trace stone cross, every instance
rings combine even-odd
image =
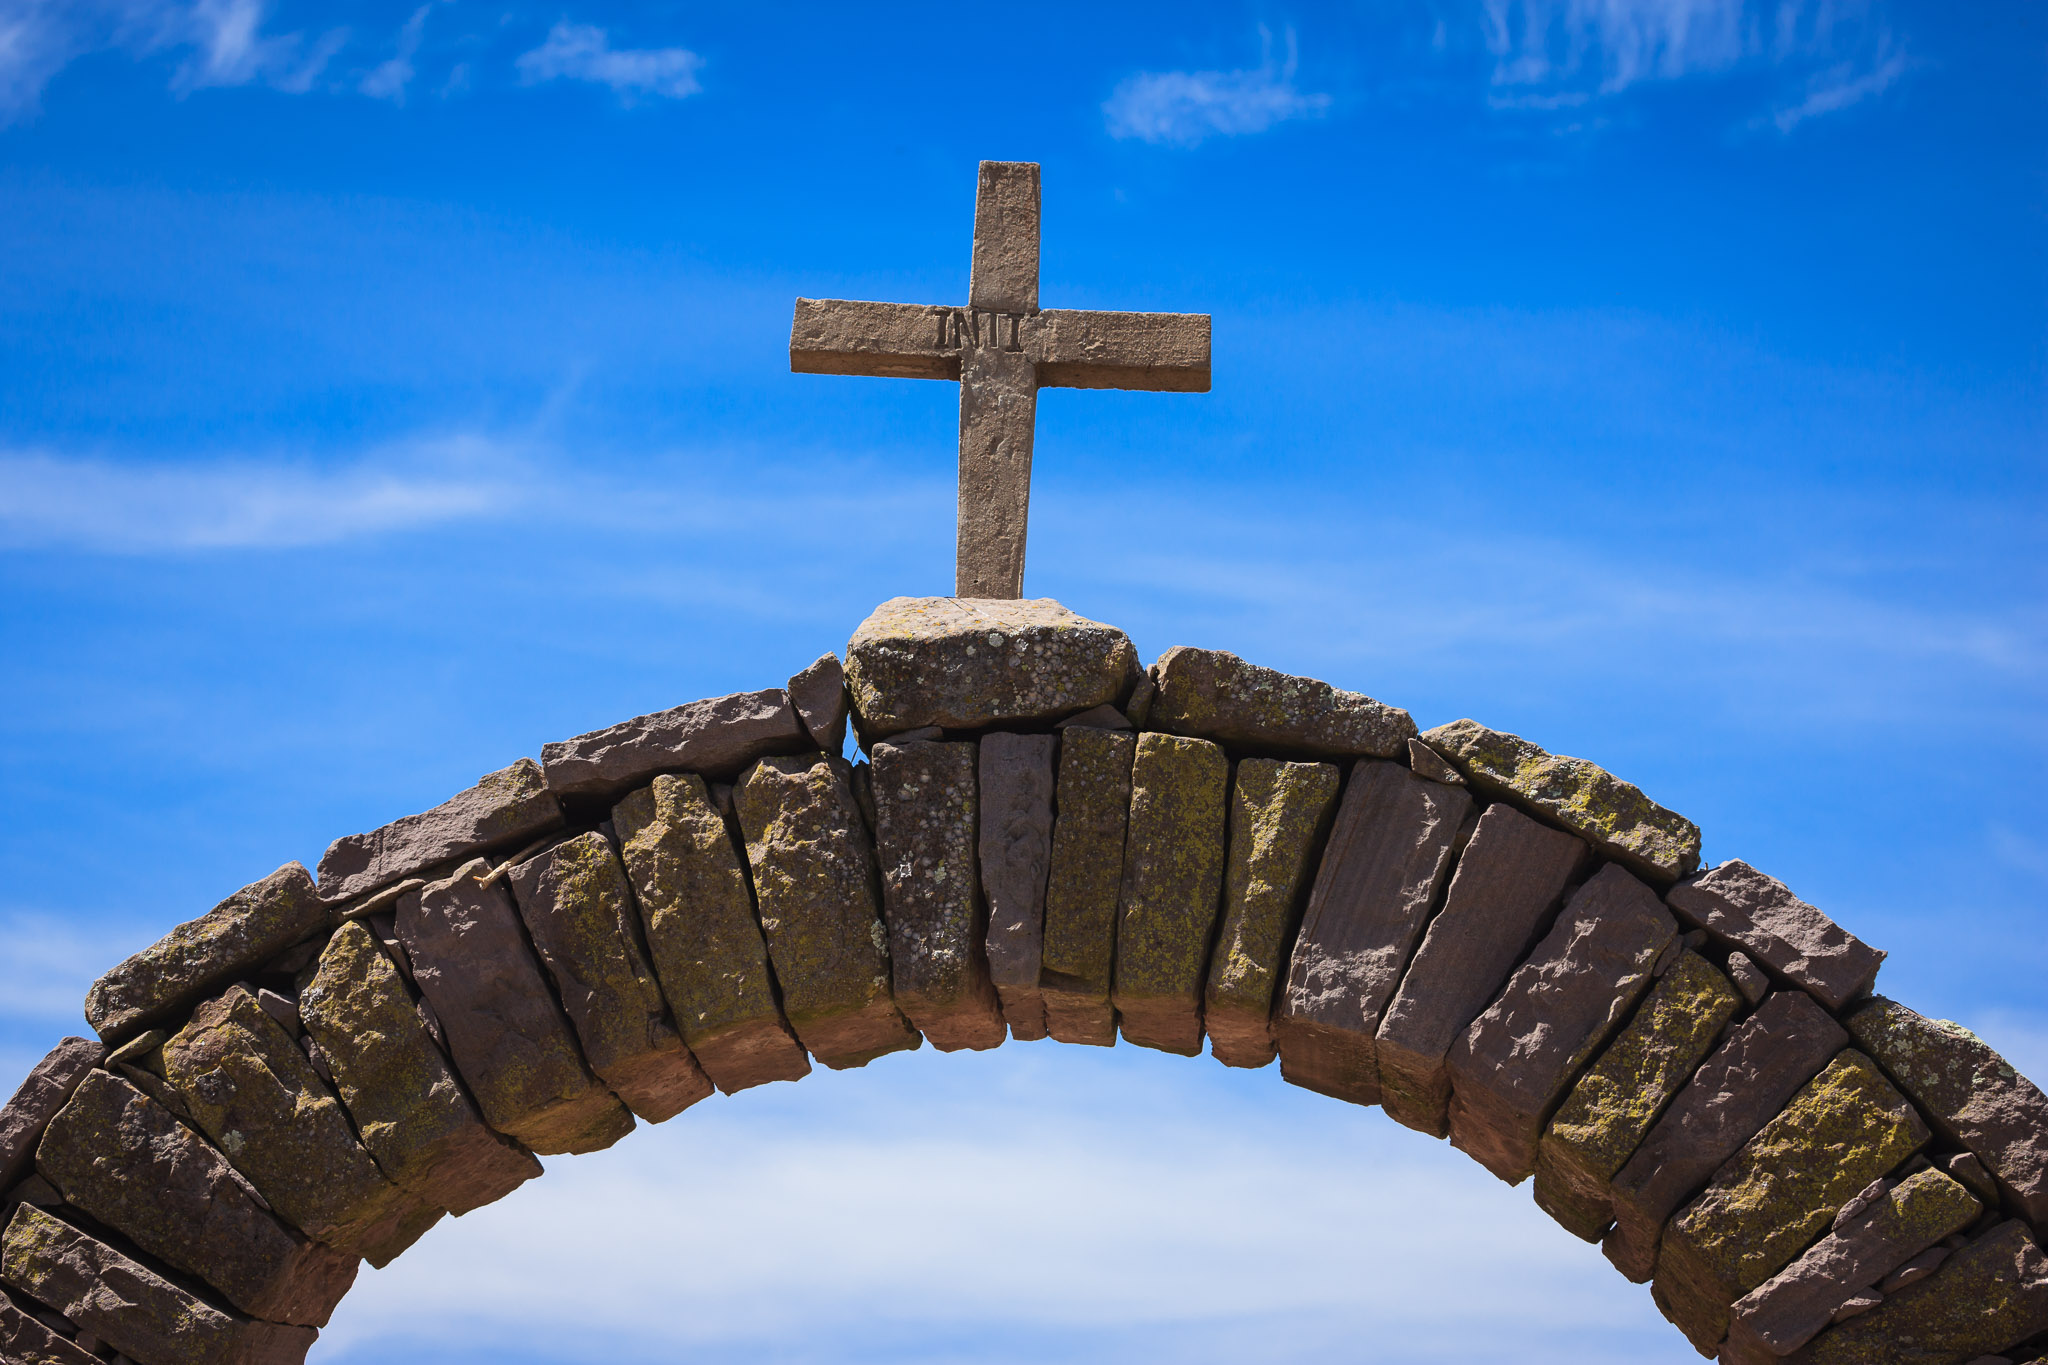
[[[956,597],[1021,598],[1037,391],[1041,387],[1110,388],[1206,393],[1210,386],[1210,317],[1206,315],[1039,309],[1040,167],[1035,163],[981,162],[979,172],[968,303],[961,307],[798,298],[789,349],[793,372],[958,380],[961,384]]]

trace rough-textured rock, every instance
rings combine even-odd
[[[169,1019],[202,998],[243,977],[281,951],[323,930],[329,913],[305,868],[294,861],[228,897],[200,918],[179,925],[158,942],[113,967],[90,988],[85,1003],[86,1019],[105,1042],[118,1043],[156,1022]]]
[[[8,1188],[29,1169],[38,1141],[48,1124],[63,1107],[90,1070],[99,1064],[106,1050],[98,1041],[69,1036],[52,1049],[30,1072],[4,1107],[0,1107],[0,1191]]]
[[[1502,803],[1483,813],[1453,875],[1442,910],[1432,922],[1385,1011],[1375,1039],[1382,1102],[1391,1118],[1437,1137],[1445,1136],[1451,1087],[1447,1058],[1452,1046],[1501,989],[1514,968],[1544,929],[1568,884],[1587,857],[1583,841],[1543,825]]]
[[[1778,1273],[1827,1227],[1839,1208],[1867,1185],[1898,1166],[1932,1136],[1918,1114],[1868,1059],[1852,1050],[1839,1055],[1717,1173],[1712,1183],[1669,1223],[1661,1243],[1654,1286],[1657,1303],[1703,1354],[1714,1354],[1728,1331],[1730,1305]]]
[[[1973,1033],[1952,1022],[1931,1020],[1889,999],[1878,997],[1849,1017],[1848,1030],[1858,1043],[1921,1108],[1941,1135],[1978,1157],[2025,1216],[2039,1224],[2048,1224],[2048,1097]]]
[[[203,1279],[239,1310],[257,1319],[321,1327],[355,1279],[357,1259],[300,1236],[263,1207],[226,1160],[160,1105],[120,1078],[95,1070],[53,1122],[38,1149],[38,1170],[63,1192],[66,1202],[131,1239],[139,1248],[176,1269]]]
[[[1055,723],[1054,729],[1058,731],[1073,727],[1081,727],[1117,730],[1131,730],[1133,726],[1128,716],[1113,704],[1105,703],[1086,711],[1067,717]]]
[[[1661,1230],[1669,1216],[1784,1107],[1849,1041],[1847,1033],[1812,999],[1797,991],[1780,991],[1767,998],[1753,1016],[1737,1025],[1676,1097],[1612,1183],[1615,1223],[1602,1248],[1623,1275],[1639,1283],[1652,1278]]]
[[[1393,763],[1362,761],[1354,766],[1318,869],[1289,965],[1286,988],[1273,1022],[1283,1076],[1292,1083],[1353,1103],[1374,1104],[1381,1098],[1374,1036],[1475,819],[1470,793],[1419,778]]]
[[[874,794],[877,808],[876,849],[881,875],[883,915],[888,932],[893,992],[897,1006],[939,1051],[999,1047],[1006,1035],[998,995],[990,979],[986,947],[988,926],[977,868],[977,746],[971,742],[922,742],[878,744],[872,752]]]
[[[1105,1046],[1114,1045],[1116,1022],[1110,999],[1121,879],[1127,835],[1135,738],[1129,734],[1097,729],[1073,729],[1062,733],[1051,861],[1047,884],[1041,981],[1049,1034],[1060,1042]]]
[[[1955,1180],[1930,1168],[1896,1182],[1879,1182],[1864,1194],[1876,1193],[1858,1208],[1854,1201],[1835,1217],[1833,1230],[1772,1278],[1744,1296],[1733,1306],[1729,1342],[1739,1350],[1755,1348],[1780,1357],[1810,1341],[1828,1326],[1839,1306],[1858,1291],[1867,1289],[1922,1252],[1974,1222],[1984,1206]]]
[[[710,1079],[727,1094],[776,1080],[798,1080],[809,1073],[810,1061],[790,1031],[777,1002],[767,952],[743,866],[728,827],[702,778],[686,774],[661,777],[621,801],[612,814],[623,858],[640,907],[653,967],[683,1038]]]
[[[978,775],[980,812],[978,851],[982,885],[988,908],[987,959],[1011,1036],[1022,1041],[1047,1037],[1044,1002],[1040,989],[1047,880],[1050,874],[1057,739],[1051,735],[996,732],[980,737]]]
[[[1670,888],[1666,901],[1684,921],[1742,949],[1751,957],[1809,991],[1837,1012],[1870,988],[1885,955],[1868,947],[1777,881],[1736,859]]]
[[[814,742],[784,689],[768,689],[691,702],[544,746],[542,758],[548,789],[559,796],[610,801],[658,774],[687,771],[712,779],[730,779],[760,757],[809,751]]]
[[[339,929],[300,985],[300,1014],[363,1143],[388,1177],[425,1202],[459,1215],[497,1200],[542,1171],[538,1162],[522,1147],[488,1128],[423,1022],[405,982],[368,927],[352,921]]]
[[[1177,647],[1165,651],[1150,671],[1156,690],[1146,722],[1151,728],[1211,740],[1234,749],[1314,758],[1405,757],[1407,741],[1418,733],[1408,713],[1358,693],[1341,690],[1317,680],[1280,673],[1224,651]]]
[[[1271,1019],[1276,988],[1287,965],[1283,957],[1293,936],[1339,792],[1339,771],[1334,764],[1247,759],[1237,764],[1232,784],[1222,918],[1204,993],[1204,1019],[1214,1056],[1229,1066],[1262,1067],[1275,1057]]]
[[[98,1357],[82,1349],[38,1320],[31,1309],[4,1290],[0,1290],[0,1359],[12,1365],[99,1365]]]
[[[1727,962],[1729,978],[1751,1006],[1757,1005],[1770,990],[1770,982],[1768,976],[1746,953],[1735,951],[1729,954]]]
[[[1204,973],[1219,914],[1225,856],[1226,812],[1230,765],[1221,748],[1207,741],[1150,732],[1138,736],[1132,774],[1130,815],[1123,864],[1112,997],[1125,1041],[1185,1055],[1198,1054],[1202,1038],[1201,999]]]
[[[561,804],[547,786],[541,765],[523,757],[429,811],[404,817],[378,829],[337,839],[322,857],[318,871],[319,893],[330,902],[354,899],[433,867],[483,853],[516,849],[562,826]]]
[[[949,729],[971,729],[1053,719],[1115,701],[1129,692],[1139,672],[1136,652],[1122,630],[1078,616],[1051,599],[1024,600],[897,597],[882,604],[857,628],[848,647],[846,673],[857,727],[865,738],[878,738],[933,724]]]
[[[1656,984],[1634,1017],[1580,1079],[1545,1131],[1538,1150],[1534,1191],[1536,1202],[1572,1234],[1596,1242],[1613,1220],[1611,1183],[1667,1104],[1692,1075],[1742,1002],[1726,977],[1698,954],[1686,951]]]
[[[917,1047],[922,1039],[892,1003],[887,931],[879,918],[876,868],[850,784],[850,772],[843,759],[816,753],[763,759],[750,768],[736,789],[735,800],[758,901],[760,920],[789,1024],[815,1059],[834,1070],[859,1066],[885,1053]]]
[[[1679,929],[1654,892],[1620,866],[1610,862],[1574,893],[1554,926],[1502,992],[1450,1050],[1448,1063],[1454,1089],[1449,1111],[1450,1140],[1501,1179],[1515,1185],[1533,1173],[1543,1126],[1578,1074],[1633,1009],[1652,982],[1652,969]]]
[[[844,746],[850,705],[843,668],[837,656],[828,652],[790,680],[787,689],[788,697],[813,745],[819,750],[832,755],[840,754]]]
[[[478,859],[399,901],[395,930],[412,964],[415,982],[440,1024],[451,1057],[487,1123],[539,1154],[574,1154],[606,1148],[633,1130],[633,1117],[587,1068],[570,1024],[549,989],[504,882],[481,884],[489,865]]]
[[[2013,1219],[1997,1225],[1949,1257],[1933,1276],[1886,1298],[1875,1310],[1831,1329],[1791,1358],[1793,1365],[1954,1365],[1990,1351],[2004,1351],[2048,1329],[2048,1260],[2024,1224]]]
[[[652,1124],[668,1120],[713,1090],[669,1019],[665,1002],[645,949],[639,915],[618,856],[602,833],[591,831],[563,841],[512,868],[508,876],[521,916],[576,1032],[587,1064],[638,1117]]]
[[[1451,761],[1482,794],[1521,804],[1586,840],[1599,853],[1662,885],[1688,874],[1698,867],[1701,835],[1694,823],[1648,799],[1639,789],[1585,760],[1551,754],[1512,734],[1491,730],[1471,720],[1459,720],[1424,733],[1420,738]]]
[[[1448,785],[1467,786],[1465,777],[1438,752],[1418,738],[1411,738],[1407,743],[1409,767],[1417,776]]]
[[[0,1240],[0,1277],[13,1287],[50,1306],[112,1348],[149,1365],[299,1365],[318,1334],[313,1328],[255,1321],[215,1307],[98,1240],[38,1209],[25,1205],[17,1209]]]

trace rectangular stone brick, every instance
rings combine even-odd
[[[1950,1365],[2010,1349],[2048,1329],[2048,1260],[2023,1222],[2010,1220],[1993,1227],[1949,1257],[1931,1277],[1890,1294],[1877,1308],[1834,1327],[1791,1358],[1793,1365]]]
[[[1285,674],[1247,662],[1227,651],[1174,647],[1161,656],[1150,672],[1156,689],[1146,723],[1159,730],[1207,739],[1235,748],[1313,758],[1399,757],[1417,730],[1408,713],[1358,693],[1341,690],[1314,679]]]
[[[1341,776],[1335,764],[1246,759],[1237,763],[1232,785],[1221,927],[1209,965],[1204,997],[1204,1021],[1215,1057],[1226,1065],[1261,1068],[1276,1057],[1271,1018],[1276,990],[1337,799]]]
[[[1650,988],[1654,964],[1677,936],[1677,926],[1654,892],[1617,864],[1608,863],[1572,895],[1558,921],[1494,1002],[1454,1045],[1447,1060],[1454,1088],[1448,1115],[1451,1141],[1505,1182],[1516,1185],[1533,1173],[1544,1125],[1577,1076]]]
[[[1224,865],[1229,762],[1220,747],[1207,741],[1150,732],[1138,736],[1132,774],[1132,795],[1121,885],[1112,996],[1123,1038],[1130,1043],[1191,1056],[1201,1051],[1201,997],[1203,978],[1219,914]]]
[[[768,689],[687,703],[544,746],[542,760],[547,788],[556,796],[609,802],[661,773],[694,772],[710,780],[729,780],[763,756],[804,753],[815,744],[785,689]]]
[[[1356,1104],[1377,1104],[1381,1096],[1375,1037],[1386,1005],[1395,992],[1475,821],[1470,792],[1415,776],[1397,764],[1363,760],[1354,766],[1318,870],[1289,966],[1287,985],[1273,1025],[1283,1076],[1292,1083]]]
[[[1514,968],[1543,933],[1566,888],[1588,856],[1583,841],[1543,825],[1504,804],[1494,804],[1483,813],[1453,875],[1441,912],[1435,917],[1382,1018],[1375,1042],[1383,1105],[1397,1122],[1438,1137],[1446,1136],[1451,1089],[1447,1055],[1456,1041],[1500,991]]]
[[[65,1038],[34,1067],[4,1107],[0,1107],[0,1191],[4,1191],[29,1169],[37,1143],[48,1124],[62,1108],[85,1077],[104,1057],[107,1050],[97,1041],[74,1037]]]
[[[493,851],[512,851],[563,826],[564,820],[558,798],[548,788],[540,764],[523,757],[429,811],[407,816],[372,831],[336,839],[319,862],[319,892],[328,902],[354,900],[435,866]]]
[[[99,1365],[99,1357],[85,1351],[35,1318],[29,1308],[4,1289],[0,1289],[0,1359],[11,1365]]]
[[[810,1073],[810,1062],[782,1016],[751,891],[729,828],[701,776],[661,776],[614,807],[613,820],[625,865],[638,900],[653,966],[680,1033],[709,1077],[725,1094],[777,1080],[797,1080]]]
[[[1127,839],[1135,736],[1103,729],[1075,728],[1061,736],[1052,851],[1047,887],[1041,983],[1050,1036],[1062,1042],[1107,1046],[1115,1044],[1116,1018],[1110,1003],[1121,879]]]
[[[617,854],[603,834],[592,831],[558,843],[512,868],[508,876],[522,919],[579,1039],[587,1064],[639,1118],[652,1124],[665,1121],[710,1094],[712,1088],[669,1019],[666,1004],[646,952],[638,911]]]
[[[1666,902],[1688,924],[1742,949],[1754,960],[1780,973],[1837,1012],[1869,990],[1886,955],[1858,940],[1781,883],[1736,859],[1670,888]]]
[[[994,732],[980,737],[978,760],[980,816],[978,847],[981,880],[988,907],[987,955],[991,974],[1011,1036],[1024,1041],[1048,1036],[1041,985],[1046,894],[1051,862],[1057,739],[1054,735]]]
[[[843,751],[850,709],[850,696],[846,687],[843,668],[837,656],[828,652],[789,680],[786,692],[813,746],[823,752],[836,755]]]
[[[490,866],[479,858],[399,900],[394,926],[412,966],[415,982],[439,1022],[449,1055],[487,1123],[540,1155],[575,1154],[607,1148],[633,1130],[633,1116],[589,1070],[569,1022],[549,988],[507,887],[500,881],[484,885]]]
[[[856,1067],[887,1053],[919,1047],[922,1038],[892,1003],[887,931],[879,917],[877,869],[844,759],[816,754],[762,759],[749,769],[736,788],[735,801],[759,905],[760,920],[789,1024],[815,1059],[834,1070]]]

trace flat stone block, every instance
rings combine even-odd
[[[1446,1136],[1451,1087],[1448,1058],[1452,1046],[1499,992],[1516,966],[1544,931],[1568,884],[1587,858],[1583,841],[1539,823],[1507,805],[1495,804],[1483,813],[1453,875],[1442,910],[1432,922],[1385,1011],[1375,1040],[1382,1101],[1389,1115],[1405,1125],[1438,1137]]]
[[[1115,1015],[1110,1003],[1121,879],[1126,845],[1136,738],[1131,734],[1091,728],[1066,730],[1061,739],[1051,863],[1048,875],[1041,981],[1049,1034],[1060,1042],[1107,1046],[1115,1043]]]
[[[681,1034],[709,1078],[727,1094],[772,1081],[799,1079],[810,1073],[810,1061],[783,1018],[746,875],[728,827],[702,777],[685,774],[659,777],[615,806],[612,817],[627,872],[638,900],[654,970]]]
[[[1777,881],[1736,859],[1672,887],[1665,898],[1673,910],[1686,922],[1744,950],[1751,957],[1796,983],[1836,1012],[1869,990],[1886,954],[1868,947]]]
[[[1875,1310],[1836,1326],[1791,1358],[1793,1365],[1954,1365],[1982,1354],[2005,1351],[2048,1329],[2048,1260],[2023,1222],[2011,1219],[1992,1228],[1948,1258],[1933,1276],[1887,1297]]]
[[[844,746],[850,705],[842,664],[836,655],[827,653],[789,680],[787,695],[814,747],[827,754],[840,755]]]
[[[492,851],[511,851],[561,827],[563,819],[559,801],[548,788],[541,765],[523,757],[429,811],[405,817],[367,833],[346,836],[332,843],[319,863],[319,894],[330,903],[364,896],[432,867]]]
[[[1219,746],[1206,741],[1150,732],[1137,736],[1121,892],[1112,996],[1126,1042],[1190,1056],[1199,1054],[1202,1037],[1201,996],[1204,974],[1219,915],[1225,855],[1226,809],[1231,764]]]
[[[887,1053],[919,1047],[921,1038],[892,1002],[887,930],[879,918],[877,873],[863,818],[856,804],[845,760],[814,754],[762,759],[747,771],[735,791],[735,802],[758,902],[761,925],[789,1024],[816,1061],[834,1069],[856,1067]]]
[[[1053,735],[997,732],[981,736],[978,756],[979,822],[978,853],[982,885],[988,908],[987,954],[990,976],[1000,997],[1003,1017],[1014,1039],[1031,1040],[1048,1036],[1041,986],[1046,892],[1052,857],[1053,803],[1058,739]]]
[[[504,881],[483,885],[490,866],[479,859],[399,900],[395,930],[411,962],[416,984],[440,1023],[447,1050],[487,1124],[539,1154],[575,1154],[607,1148],[633,1130],[633,1117],[587,1067],[571,1025],[549,988]]]
[[[951,729],[973,729],[1052,720],[1116,701],[1130,692],[1139,674],[1136,652],[1122,630],[1077,615],[1051,599],[1021,600],[900,596],[884,603],[856,630],[848,647],[846,671],[856,725],[864,738],[875,739],[930,725]]]
[[[1147,723],[1151,728],[1215,741],[1233,749],[1314,758],[1405,757],[1407,741],[1418,732],[1408,712],[1313,679],[1293,676],[1247,662],[1227,651],[1174,647],[1162,655],[1151,671],[1155,688]]]
[[[1449,1114],[1450,1141],[1504,1181],[1516,1185],[1534,1172],[1543,1127],[1582,1069],[1627,1018],[1651,984],[1653,967],[1678,934],[1678,926],[1652,890],[1616,863],[1608,863],[1573,894],[1553,928],[1511,978],[1502,993],[1454,1045],[1447,1059],[1454,1089]]]
[[[545,746],[542,759],[548,789],[557,796],[609,801],[663,773],[692,772],[711,780],[731,779],[760,757],[805,752],[815,743],[785,690],[770,689],[691,702]]]
[[[1204,996],[1204,1020],[1214,1056],[1226,1065],[1261,1068],[1276,1057],[1271,1018],[1285,952],[1293,936],[1338,797],[1340,778],[1336,765],[1249,758],[1237,763],[1232,783],[1221,928],[1209,965]]]
[[[1586,840],[1597,852],[1661,886],[1690,873],[1698,866],[1701,838],[1696,824],[1650,800],[1636,787],[1581,759],[1551,754],[1518,736],[1492,730],[1468,719],[1440,726],[1422,735],[1422,740],[1450,761],[1485,796],[1514,801]]]
[[[6,1190],[28,1171],[38,1142],[47,1125],[64,1106],[83,1079],[105,1057],[106,1049],[97,1041],[69,1036],[52,1049],[30,1072],[4,1107],[0,1107],[0,1191]]]
[[[12,1365],[99,1365],[99,1357],[85,1351],[35,1318],[31,1309],[0,1288],[0,1359]]]
[[[200,918],[179,925],[157,943],[132,956],[102,976],[89,990],[85,1005],[86,1019],[105,1042],[117,1044],[153,1023],[169,1020],[197,1001],[248,974],[284,950],[325,930],[329,914],[305,868],[294,861],[228,897]]]

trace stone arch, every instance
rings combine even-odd
[[[1122,632],[1043,602],[895,599],[787,686],[687,704],[544,748],[433,809],[333,843],[315,876],[290,863],[109,970],[85,1002],[97,1039],[64,1039],[0,1113],[0,1358],[54,1365],[300,1361],[364,1260],[385,1265],[440,1221],[499,1199],[539,1172],[538,1155],[596,1151],[703,1098],[922,1046],[981,1050],[1014,1038],[1211,1053],[1447,1138],[1641,1283],[1700,1353],[1729,1362],[1954,1365],[2048,1355],[2048,1098],[1969,1033],[1872,993],[1882,955],[1746,863],[1700,869],[1698,828],[1601,768],[1464,720],[1422,734],[1400,709],[1211,650],[1171,649],[1146,671]],[[841,758],[850,718],[865,758]]]

